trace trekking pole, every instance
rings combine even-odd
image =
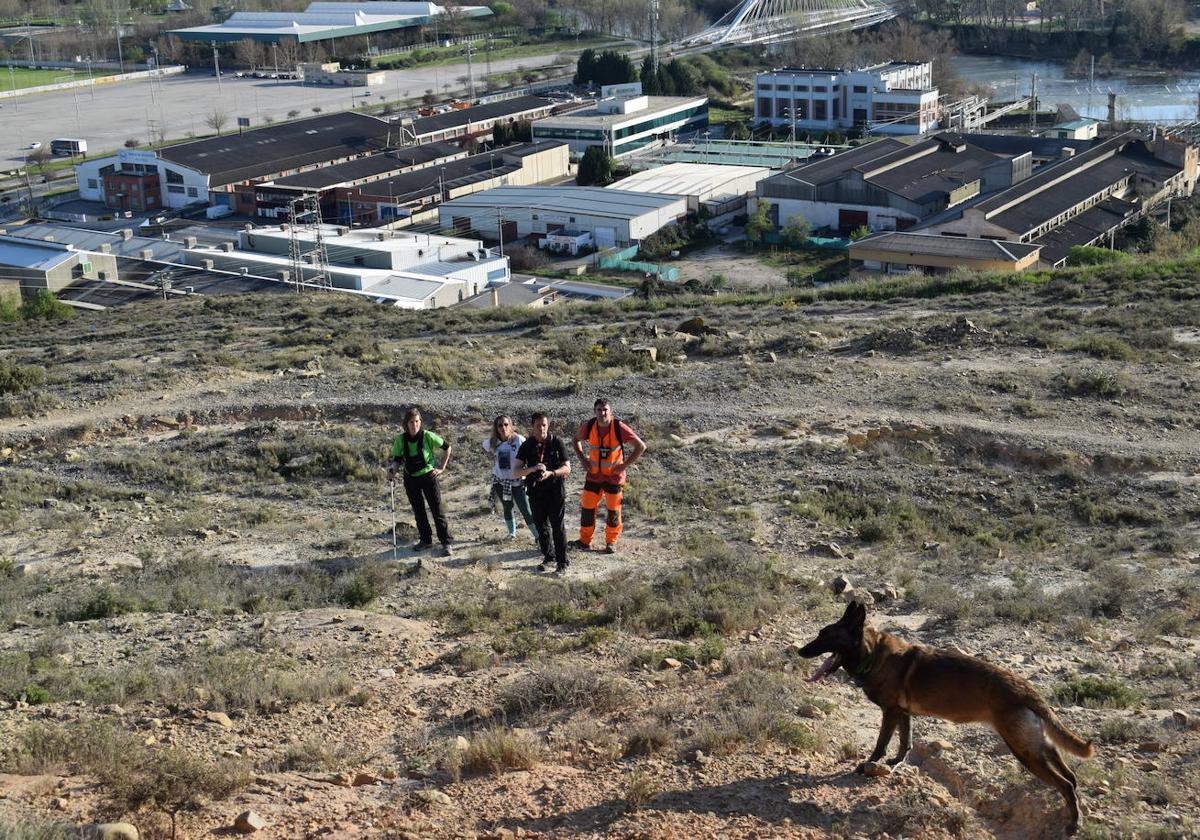
[[[397,561],[397,546],[396,523],[395,498],[395,482],[392,478],[389,482],[390,486],[391,510],[391,531],[393,546],[393,560]]]

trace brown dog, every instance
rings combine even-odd
[[[818,681],[842,666],[868,697],[883,710],[882,726],[870,761],[876,762],[883,758],[895,729],[900,727],[898,754],[887,763],[893,766],[904,759],[911,746],[911,715],[933,716],[958,723],[977,722],[991,725],[1030,772],[1059,791],[1070,811],[1068,834],[1076,832],[1080,814],[1076,790],[1076,777],[1066,764],[1055,744],[1082,758],[1093,755],[1092,742],[1085,742],[1065,727],[1025,678],[964,654],[909,644],[888,633],[865,626],[866,608],[852,601],[839,621],[823,628],[812,642],[800,649],[800,655],[810,658],[826,653],[830,654],[809,680]]]

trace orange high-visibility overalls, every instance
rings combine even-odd
[[[595,530],[597,511],[602,493],[606,509],[605,538],[606,545],[615,544],[622,530],[621,506],[622,502],[624,456],[622,439],[619,430],[620,421],[615,418],[602,434],[596,420],[591,420],[587,438],[589,463],[581,498],[581,509],[579,542],[590,546]]]

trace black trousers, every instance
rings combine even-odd
[[[445,545],[451,542],[447,520],[443,510],[439,486],[436,477],[430,473],[417,477],[404,474],[404,487],[414,515],[421,542],[432,543],[432,532],[426,508],[426,503],[436,526],[438,538],[441,544]]]
[[[553,562],[558,567],[564,568],[568,565],[566,549],[566,537],[564,524],[566,496],[560,487],[557,492],[541,493],[530,493],[529,497],[540,550],[547,564]]]

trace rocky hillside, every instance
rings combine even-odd
[[[1077,763],[1086,837],[1187,837],[1198,831],[1200,775],[1200,449],[1200,292],[1192,262],[1046,276],[904,281],[785,293],[666,298],[533,312],[403,313],[321,296],[191,300],[3,326],[0,352],[0,838],[73,838],[76,825],[128,823],[143,837],[208,837],[239,831],[266,837],[1058,837],[1066,822],[1060,799],[1023,770],[989,729],[918,719],[910,760],[883,778],[852,774],[874,743],[880,714],[845,677],[808,684],[815,663],[794,653],[853,598],[870,604],[870,621],[915,642],[961,649],[1027,676],[1073,729],[1097,742],[1097,757]],[[647,440],[650,451],[630,475],[620,554],[577,554],[565,579],[539,577],[528,532],[510,542],[487,503],[488,460],[479,447],[493,415],[545,409],[567,434],[601,393]],[[416,567],[410,512],[398,497],[400,551],[393,557],[384,458],[410,403],[455,445],[445,487],[457,553]],[[578,474],[571,476],[568,532],[577,525]]]

